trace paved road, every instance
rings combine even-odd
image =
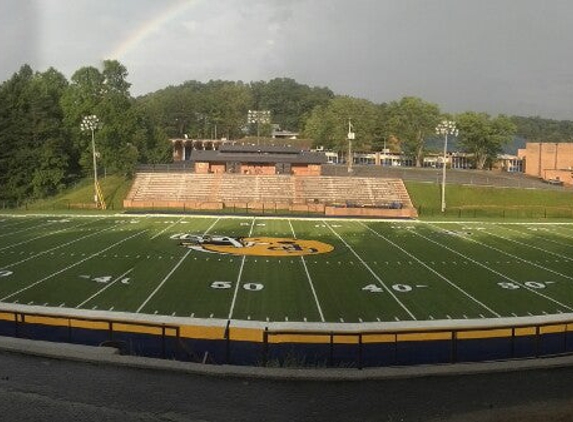
[[[10,352],[0,352],[0,421],[75,421],[79,422],[186,421],[200,422],[239,421],[330,421],[381,421],[388,422],[437,421],[492,422],[573,421],[573,368],[549,369],[504,373],[367,381],[323,382],[311,381],[286,381],[224,377],[130,368],[29,356]]]
[[[522,173],[512,173],[497,171],[447,169],[447,182],[453,184],[463,184],[481,186],[489,186],[555,190],[560,191],[571,191],[572,187],[567,187],[551,185],[543,182],[539,179],[534,177],[528,176]],[[390,167],[367,165],[355,165],[353,169],[352,175],[362,177],[381,177],[400,178],[404,180],[408,180],[424,182],[441,183],[442,177],[442,170],[433,168],[397,167]],[[349,175],[347,167],[342,165],[327,165],[323,167],[323,175],[341,176],[345,176]]]

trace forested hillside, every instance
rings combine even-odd
[[[288,78],[249,82],[212,80],[207,82],[189,81],[136,98],[131,95],[127,69],[118,61],[108,60],[99,68],[89,66],[78,69],[69,80],[54,68],[39,73],[26,64],[9,79],[0,84],[0,201],[17,201],[51,196],[77,180],[93,174],[91,133],[80,129],[85,116],[96,115],[100,125],[94,131],[99,174],[131,175],[137,163],[162,163],[171,161],[170,137],[237,139],[257,133],[256,125],[247,121],[248,110],[269,110],[273,124],[312,140],[314,145],[337,151],[346,151],[348,130],[355,132],[354,149],[360,151],[378,151],[384,148],[410,155],[418,166],[427,152],[439,151],[443,143],[443,135],[436,135],[436,126],[444,119],[456,120],[459,136],[450,138],[450,147],[473,154],[478,168],[486,168],[500,151],[527,140],[561,142],[571,141],[573,126],[572,121],[556,121],[539,117],[518,117],[496,116],[470,111],[456,115],[446,114],[435,104],[416,97],[408,97],[383,103],[334,94],[328,87],[312,87]],[[271,134],[271,124],[262,124],[257,128],[262,136]]]

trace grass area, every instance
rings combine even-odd
[[[451,217],[472,217],[485,218],[489,217],[542,218],[573,218],[573,193],[569,191],[541,190],[457,185],[447,185],[446,192],[447,211],[446,216]],[[414,204],[420,211],[421,217],[428,216],[433,217],[440,214],[441,202],[441,185],[437,184],[405,181],[406,186]]]
[[[543,190],[457,185],[447,185],[446,191],[447,205],[447,212],[443,215],[440,210],[441,204],[441,188],[440,184],[404,181],[415,206],[419,211],[421,218],[533,218],[573,218],[573,193],[569,191]],[[91,205],[93,201],[93,188],[92,179],[84,179],[75,186],[55,197],[28,204],[26,209],[35,210],[71,210],[79,208],[81,204]],[[132,181],[116,175],[112,175],[100,180],[102,188],[109,209],[115,211],[123,210],[123,200],[129,191]],[[234,210],[224,210],[228,214]],[[234,212],[241,213],[241,209]]]
[[[386,222],[245,218],[103,216],[82,217],[0,216],[0,231],[3,243],[0,249],[0,298],[1,302],[60,307],[190,317],[260,321],[319,322],[376,322],[496,318],[573,312],[573,224],[527,224],[431,222]],[[183,248],[177,235],[183,234],[242,237],[249,246],[226,248],[208,243],[197,249]],[[303,240],[317,241],[334,247],[316,254]],[[282,241],[297,236],[296,244]]]
[[[32,203],[27,204],[27,209],[36,210],[80,209],[84,205],[89,205],[93,204],[94,193],[93,180],[88,178],[80,181],[74,186],[54,197],[36,201]],[[123,200],[126,196],[131,186],[132,180],[118,175],[111,175],[104,178],[99,179],[106,203],[109,210],[123,210]]]

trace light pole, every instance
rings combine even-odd
[[[352,173],[353,171],[352,164],[353,166],[352,146],[352,142],[355,138],[355,134],[353,126],[351,122],[351,118],[348,121],[348,132],[347,136],[348,142],[348,173]]]
[[[95,138],[95,130],[101,127],[99,119],[96,115],[89,115],[84,117],[80,126],[82,131],[91,131],[92,155],[93,159],[94,179],[94,200],[97,208],[99,203],[98,192],[98,186],[97,165],[96,161]]]
[[[444,213],[446,209],[445,191],[446,179],[446,171],[447,149],[448,135],[457,136],[459,132],[454,121],[444,120],[436,126],[436,134],[444,135],[444,146],[442,164],[443,164],[442,175],[442,179],[441,212]]]
[[[259,144],[260,128],[260,124],[269,124],[271,120],[270,111],[268,110],[248,110],[248,123],[251,124],[257,123],[257,145]]]

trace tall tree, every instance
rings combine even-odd
[[[266,82],[262,81],[251,83],[251,89],[253,93],[254,108],[260,110],[267,110],[271,111],[272,123],[278,124],[282,129],[294,131],[298,131],[302,129],[303,121],[311,112],[316,106],[325,105],[335,96],[329,88],[311,87],[307,85],[301,84],[290,78],[276,78]]]
[[[440,118],[440,112],[439,108],[436,104],[430,103],[416,97],[404,97],[400,101],[396,101],[389,104],[388,111],[388,132],[400,141],[402,151],[406,154],[414,158],[417,167],[422,166],[424,154],[425,140],[434,134],[436,126],[439,122]]]
[[[65,77],[55,70],[50,69],[44,73],[34,73],[30,67],[25,65],[9,80],[0,86],[0,161],[0,184],[3,188],[0,192],[0,199],[19,200],[31,197],[42,197],[56,192],[63,186],[69,167],[68,141],[67,134],[61,125],[62,111],[59,105],[60,98],[67,83]]]
[[[135,165],[133,149],[128,146],[136,130],[132,114],[130,112],[133,102],[129,92],[130,84],[125,80],[128,74],[126,68],[116,60],[105,60],[102,71],[93,67],[84,67],[75,72],[72,76],[70,85],[62,99],[66,125],[72,134],[82,169],[85,174],[90,174],[92,170],[91,147],[90,137],[80,131],[80,124],[84,116],[93,114],[97,115],[102,125],[100,129],[96,131],[96,142],[100,165],[110,172],[119,171],[123,173],[130,173]]]
[[[327,105],[315,107],[306,123],[304,130],[304,136],[312,138],[315,146],[320,146],[337,151],[345,151],[348,147],[348,141],[347,136],[350,122],[356,137],[353,145],[357,149],[368,150],[379,135],[379,124],[380,110],[376,105],[367,100],[343,96],[332,99]]]
[[[465,152],[472,155],[477,169],[483,169],[492,165],[498,155],[502,150],[503,146],[512,140],[516,130],[515,124],[507,117],[503,115],[493,118],[486,113],[468,112],[460,114],[456,118],[457,123],[459,130],[459,144]]]

